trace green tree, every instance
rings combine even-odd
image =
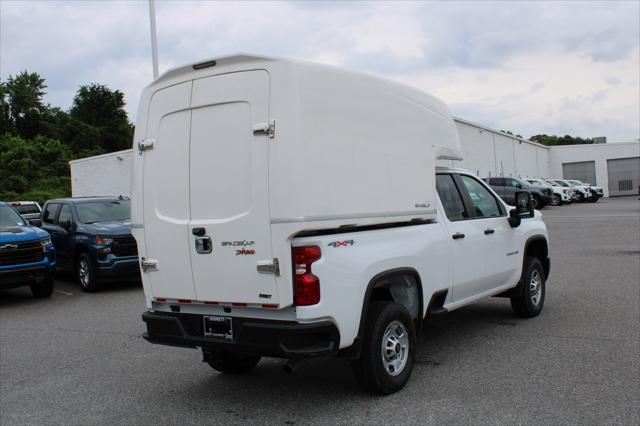
[[[524,137],[520,134],[515,134],[510,131],[506,130],[500,130],[500,132],[508,134],[522,139]]]
[[[16,130],[10,115],[10,110],[8,100],[8,96],[7,92],[6,83],[0,81],[0,135],[7,133],[15,134]]]
[[[120,90],[111,91],[107,86],[99,84],[81,85],[74,99],[70,114],[72,119],[96,129],[98,133],[98,143],[96,147],[87,146],[87,134],[94,138],[96,134],[91,130],[80,126],[76,135],[75,149],[82,150],[98,148],[104,152],[111,152],[130,148],[132,144],[133,132],[133,127],[124,108],[125,104],[124,95]]]
[[[68,171],[68,162],[72,157],[70,148],[57,140],[42,136],[38,136],[32,140],[28,141],[18,136],[6,134],[0,137],[0,198],[9,200],[21,198],[33,199],[39,201],[43,201],[47,199],[66,196],[70,195],[70,181]]]
[[[539,135],[530,136],[530,140],[540,143],[547,146],[564,145],[587,144],[592,144],[594,139],[588,138],[574,137],[569,135],[559,136],[553,135],[539,134]]]
[[[43,78],[37,73],[30,73],[25,70],[14,77],[10,75],[6,83],[3,83],[2,93],[3,103],[6,102],[6,106],[2,106],[8,110],[8,118],[19,135],[27,139],[36,136],[42,132],[41,123],[41,117],[47,108],[43,103],[42,99],[46,92],[43,90],[47,87]],[[3,123],[3,127],[7,124]]]

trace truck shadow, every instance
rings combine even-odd
[[[387,397],[367,393],[360,388],[352,374],[349,362],[341,359],[333,358],[312,359],[303,363],[293,376],[282,372],[283,360],[264,358],[251,373],[236,376],[219,374],[203,364],[206,374],[199,379],[176,384],[175,394],[157,397],[166,398],[185,398],[185,403],[198,406],[203,410],[220,410],[228,420],[241,422],[265,420],[260,418],[260,413],[271,411],[264,401],[287,401],[287,406],[296,407],[296,421],[313,415],[317,407],[330,407],[339,401],[352,400],[374,403],[379,398],[400,398],[404,392],[417,392],[435,376],[443,377],[460,368],[461,357],[473,350],[473,345],[469,346],[469,339],[475,344],[482,344],[487,334],[498,333],[503,329],[514,331],[522,321],[514,316],[508,302],[498,303],[489,301],[476,304],[426,321],[417,348],[413,376],[406,389],[397,394]],[[292,419],[281,418],[272,421],[286,423]],[[246,401],[252,401],[251,409],[246,406]]]

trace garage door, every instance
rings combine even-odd
[[[589,183],[593,185],[597,185],[595,173],[595,161],[587,161],[583,162],[563,163],[563,175],[564,179],[571,179],[578,180],[585,183]]]
[[[609,196],[626,195],[638,194],[638,187],[640,184],[640,157],[634,157],[630,158],[614,159],[607,160],[609,187]]]

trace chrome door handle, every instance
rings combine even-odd
[[[485,235],[489,235],[495,233],[495,230],[490,228],[486,229],[485,228],[484,233]]]
[[[204,236],[202,237],[196,237],[195,242],[195,244],[196,252],[202,254],[207,254],[212,252],[212,242],[210,237],[208,236]]]

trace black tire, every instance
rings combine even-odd
[[[545,282],[546,279],[544,269],[539,259],[534,257],[526,257],[525,272],[523,277],[522,286],[517,296],[511,297],[510,301],[513,310],[516,315],[527,318],[534,317],[540,314],[543,307],[546,293]]]
[[[54,290],[54,279],[49,279],[43,283],[37,284],[33,284],[29,287],[33,297],[38,298],[47,298],[51,296]]]
[[[387,301],[382,301],[371,304],[365,321],[362,350],[359,359],[352,361],[352,366],[357,382],[367,390],[382,394],[389,394],[399,391],[407,384],[413,368],[415,351],[415,336],[414,325],[409,313],[402,305]],[[400,362],[396,373],[391,363]],[[395,356],[395,360],[385,361],[387,353],[391,357]],[[386,350],[382,345],[387,338]],[[407,339],[401,339],[402,334]],[[403,327],[396,327],[399,323]]]
[[[261,358],[258,356],[248,356],[230,353],[225,351],[226,352],[217,352],[208,354],[208,364],[215,370],[225,374],[240,374],[252,370],[257,365]]]
[[[583,193],[579,192],[578,194],[579,200],[578,198],[578,202],[582,203],[585,202],[585,197]]]
[[[562,205],[562,200],[559,194],[553,194],[551,200],[551,205],[554,206],[558,206]]]
[[[531,199],[532,207],[539,210],[543,208],[544,206],[542,199],[537,195],[533,195]]]
[[[76,262],[76,278],[82,290],[86,292],[96,292],[99,288],[99,282],[91,257],[86,253],[80,253]]]

